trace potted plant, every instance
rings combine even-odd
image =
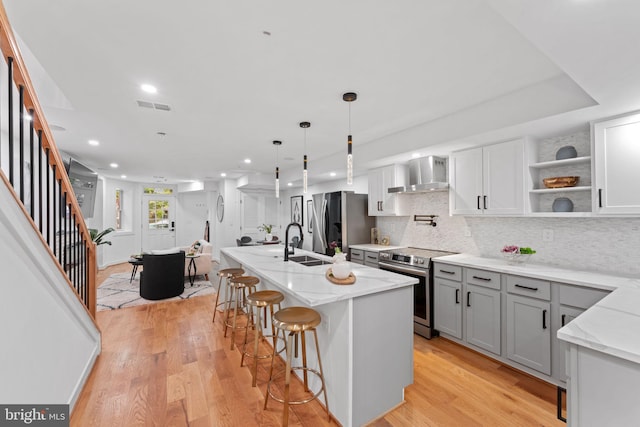
[[[269,224],[262,224],[262,225],[258,227],[258,230],[266,233],[265,236],[265,241],[271,241],[273,236],[271,235],[272,231],[273,225]]]
[[[349,276],[351,272],[351,268],[350,264],[346,260],[346,254],[342,252],[336,241],[334,241],[329,244],[330,248],[334,249],[335,253],[333,257],[332,273],[335,278],[340,279],[345,279]]]
[[[91,239],[97,246],[105,244],[112,245],[112,241],[103,240],[103,237],[108,234],[114,231],[114,229],[110,227],[106,229],[100,232],[99,233],[97,229],[89,229]]]

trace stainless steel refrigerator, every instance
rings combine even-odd
[[[335,250],[329,246],[334,241],[343,252],[348,253],[349,245],[370,243],[370,236],[371,228],[375,227],[375,218],[368,215],[368,196],[364,194],[356,194],[352,192],[338,191],[339,192],[323,193],[313,195],[313,235],[312,240],[314,252],[332,256]]]

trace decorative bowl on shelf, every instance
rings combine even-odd
[[[559,188],[572,187],[576,186],[579,180],[579,176],[566,176],[562,177],[552,177],[543,179],[543,183],[546,188]]]
[[[574,207],[573,203],[569,198],[563,197],[559,197],[554,200],[552,204],[552,208],[553,212],[572,212]]]
[[[574,146],[565,146],[561,148],[556,152],[556,160],[563,160],[577,157],[577,152]]]

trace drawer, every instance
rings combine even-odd
[[[365,251],[364,254],[364,261],[367,262],[373,262],[378,263],[379,258],[378,253],[379,252]]]
[[[507,275],[506,280],[507,292],[511,293],[540,299],[550,301],[551,294],[550,291],[550,282],[542,280],[523,277],[511,275]]]
[[[465,282],[469,284],[473,284],[479,286],[500,290],[501,288],[500,277],[500,273],[477,269],[465,268]]]
[[[362,264],[364,261],[364,251],[359,249],[350,249],[350,261]]]
[[[609,294],[609,291],[599,289],[583,287],[565,284],[558,284],[559,292],[559,304],[585,309],[590,307]]]
[[[377,252],[365,251],[364,256],[364,264],[371,267],[378,268],[379,267],[378,262],[379,257]]]
[[[462,267],[458,266],[453,266],[446,264],[434,263],[434,277],[438,277],[448,279],[454,281],[458,281],[458,282],[462,280]]]

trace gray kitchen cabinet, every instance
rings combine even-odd
[[[451,213],[460,215],[509,214],[519,215],[524,214],[524,139],[510,141],[452,153],[450,165],[451,184],[450,197]]]
[[[378,252],[372,251],[365,251],[364,254],[364,262],[363,260],[364,265],[375,268],[379,267],[378,263],[379,259]]]
[[[549,302],[519,295],[507,294],[506,314],[507,332],[506,338],[507,350],[507,358],[530,368],[534,369],[547,375],[551,375],[551,333],[550,310],[551,306]]]
[[[364,264],[364,250],[358,249],[350,248],[350,260],[351,262],[360,264]]]
[[[501,355],[501,294],[499,290],[491,289],[465,283],[465,310],[466,314],[465,331],[465,340],[471,344],[496,354]]]
[[[434,317],[435,329],[441,333],[464,341],[469,344],[493,353],[499,356],[501,352],[501,307],[500,274],[476,269],[469,269],[435,263],[434,268]]]
[[[462,283],[442,278],[436,276],[434,279],[434,319],[435,329],[458,339],[462,339]]]
[[[558,304],[553,324],[552,351],[553,351],[552,370],[553,377],[561,381],[565,382],[567,377],[566,366],[566,351],[568,347],[566,342],[557,338],[557,331],[610,293],[606,290],[580,287],[573,285],[561,283],[553,283],[558,290],[557,297]]]
[[[640,131],[640,114],[633,114],[598,122],[593,124],[594,158],[595,183],[593,192],[594,212],[601,214],[640,214],[640,167],[640,152],[637,148]]]
[[[396,165],[394,164],[368,171],[368,212],[369,216],[396,216],[409,215],[406,205],[405,200],[394,193],[388,193],[388,188],[407,185],[407,169],[406,165]]]

